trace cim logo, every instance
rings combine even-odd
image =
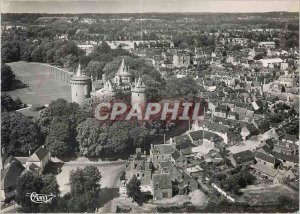
[[[53,198],[56,197],[56,196],[51,193],[50,195],[40,194],[35,193],[37,192],[33,192],[31,193],[26,193],[26,195],[30,197],[31,201],[35,203],[51,203]]]

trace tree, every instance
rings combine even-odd
[[[141,186],[140,179],[139,181],[135,175],[133,175],[133,176],[128,183],[126,187],[127,187],[127,193],[129,197],[130,197],[136,202],[140,205],[142,205],[144,198],[143,194],[140,189],[140,184]]]
[[[19,61],[20,59],[20,49],[19,42],[17,41],[8,41],[10,42],[5,42],[2,44],[1,51],[1,58],[4,63],[9,62]]]
[[[1,67],[1,90],[4,91],[8,91],[13,89],[13,84],[15,80],[15,76],[10,67],[11,66],[5,65],[7,64],[2,64]]]
[[[40,194],[43,188],[43,180],[37,175],[30,171],[26,171],[26,172],[21,174],[21,176],[17,179],[16,190],[17,190],[16,201],[19,205],[21,205],[23,213],[24,212],[39,212],[39,204],[35,203],[33,203],[30,199],[27,194],[30,193],[37,192],[35,193]]]
[[[6,93],[2,93],[1,96],[1,112],[7,111],[8,112],[17,110],[26,106],[26,104],[23,104],[21,100],[18,98],[14,100],[11,96]]]
[[[37,121],[42,132],[46,137],[51,131],[52,133],[48,138],[47,143],[47,147],[48,146],[54,150],[57,149],[57,155],[62,155],[71,148],[71,151],[75,151],[77,146],[75,139],[77,135],[76,127],[77,129],[78,124],[85,120],[88,114],[82,109],[80,107],[77,103],[69,103],[63,99],[58,99],[48,104],[50,106],[40,111]],[[58,130],[55,125],[51,126],[53,121],[61,127],[62,127],[62,130]],[[62,137],[57,138],[56,134],[58,133],[60,134],[64,133]],[[58,149],[60,143],[62,143],[62,148]]]
[[[122,173],[120,177],[120,181],[125,180],[126,180],[126,172],[124,171],[122,171]]]
[[[198,93],[198,86],[196,82],[191,78],[189,77],[185,77],[187,78],[179,78],[181,79],[176,78],[172,78],[166,81],[166,87],[164,91],[163,96],[167,98],[191,98],[193,99],[197,97]]]
[[[50,151],[52,155],[57,156],[62,156],[68,154],[70,151],[72,147],[70,137],[70,132],[68,124],[60,122],[56,120],[53,120],[50,129],[49,135],[47,135],[46,140],[46,146]]]
[[[94,212],[97,207],[99,202],[100,188],[101,173],[99,171],[96,166],[88,166],[83,169],[78,169],[74,171],[71,171],[70,176],[69,182],[71,189],[71,193],[70,191],[71,197],[68,205],[71,212]]]
[[[94,61],[90,61],[87,66],[85,70],[85,75],[89,76],[93,76],[93,78],[101,79],[102,77],[103,72],[102,70],[104,67],[106,63],[104,62]]]
[[[77,132],[78,134],[76,138],[79,144],[81,155],[92,156],[98,156],[102,153],[104,148],[103,148],[107,143],[108,133],[107,135],[108,130],[108,126],[104,125],[106,124],[100,125],[95,118],[88,118],[77,126]]]
[[[42,51],[41,47],[36,47],[31,53],[31,57],[32,61],[37,62],[44,62],[43,54]]]
[[[255,55],[253,59],[256,60],[258,60],[263,59],[264,55],[265,54],[260,53],[256,55]]]
[[[24,115],[18,112],[3,112],[1,115],[2,119],[1,120],[1,139],[2,145],[5,149],[7,154],[11,155],[28,155],[29,151],[33,152],[40,147],[43,143],[43,138],[37,125],[37,124]]]

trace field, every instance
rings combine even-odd
[[[268,184],[270,185],[264,184],[260,184],[262,185],[254,186],[252,185],[247,187],[244,191],[243,197],[245,201],[246,202],[250,204],[262,205],[275,204],[276,204],[279,196],[285,196],[290,197],[294,199],[298,199],[298,192],[295,191],[288,187],[284,185],[278,184]]]
[[[27,87],[7,92],[14,98],[18,97],[25,103],[34,105],[35,104],[43,104],[41,105],[49,104],[50,102],[59,98],[62,98],[68,101],[71,101],[71,88],[69,84],[65,82],[57,80],[53,77],[51,75],[49,67],[42,65],[34,63],[20,62],[16,62],[12,63],[7,63],[11,68],[16,76],[29,86]]]

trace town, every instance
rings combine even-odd
[[[146,213],[163,212],[190,212],[194,213],[237,212],[297,212],[299,207],[299,14],[290,12],[270,12],[266,13],[194,13],[96,14],[2,14],[1,59],[1,157],[1,211],[6,212],[90,212],[105,213],[128,212]],[[50,203],[34,203],[27,195],[52,196]],[[140,115],[146,109],[145,118]]]

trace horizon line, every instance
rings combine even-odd
[[[213,14],[211,13],[218,14],[251,14],[258,13],[262,14],[267,13],[298,13],[299,15],[299,12],[295,11],[289,11],[285,10],[281,11],[277,11],[273,10],[275,11],[261,11],[241,12],[199,12],[174,12],[130,12],[100,12],[102,13],[96,12],[60,12],[56,13],[46,12],[1,12],[1,14],[62,14],[60,15],[67,14]]]

